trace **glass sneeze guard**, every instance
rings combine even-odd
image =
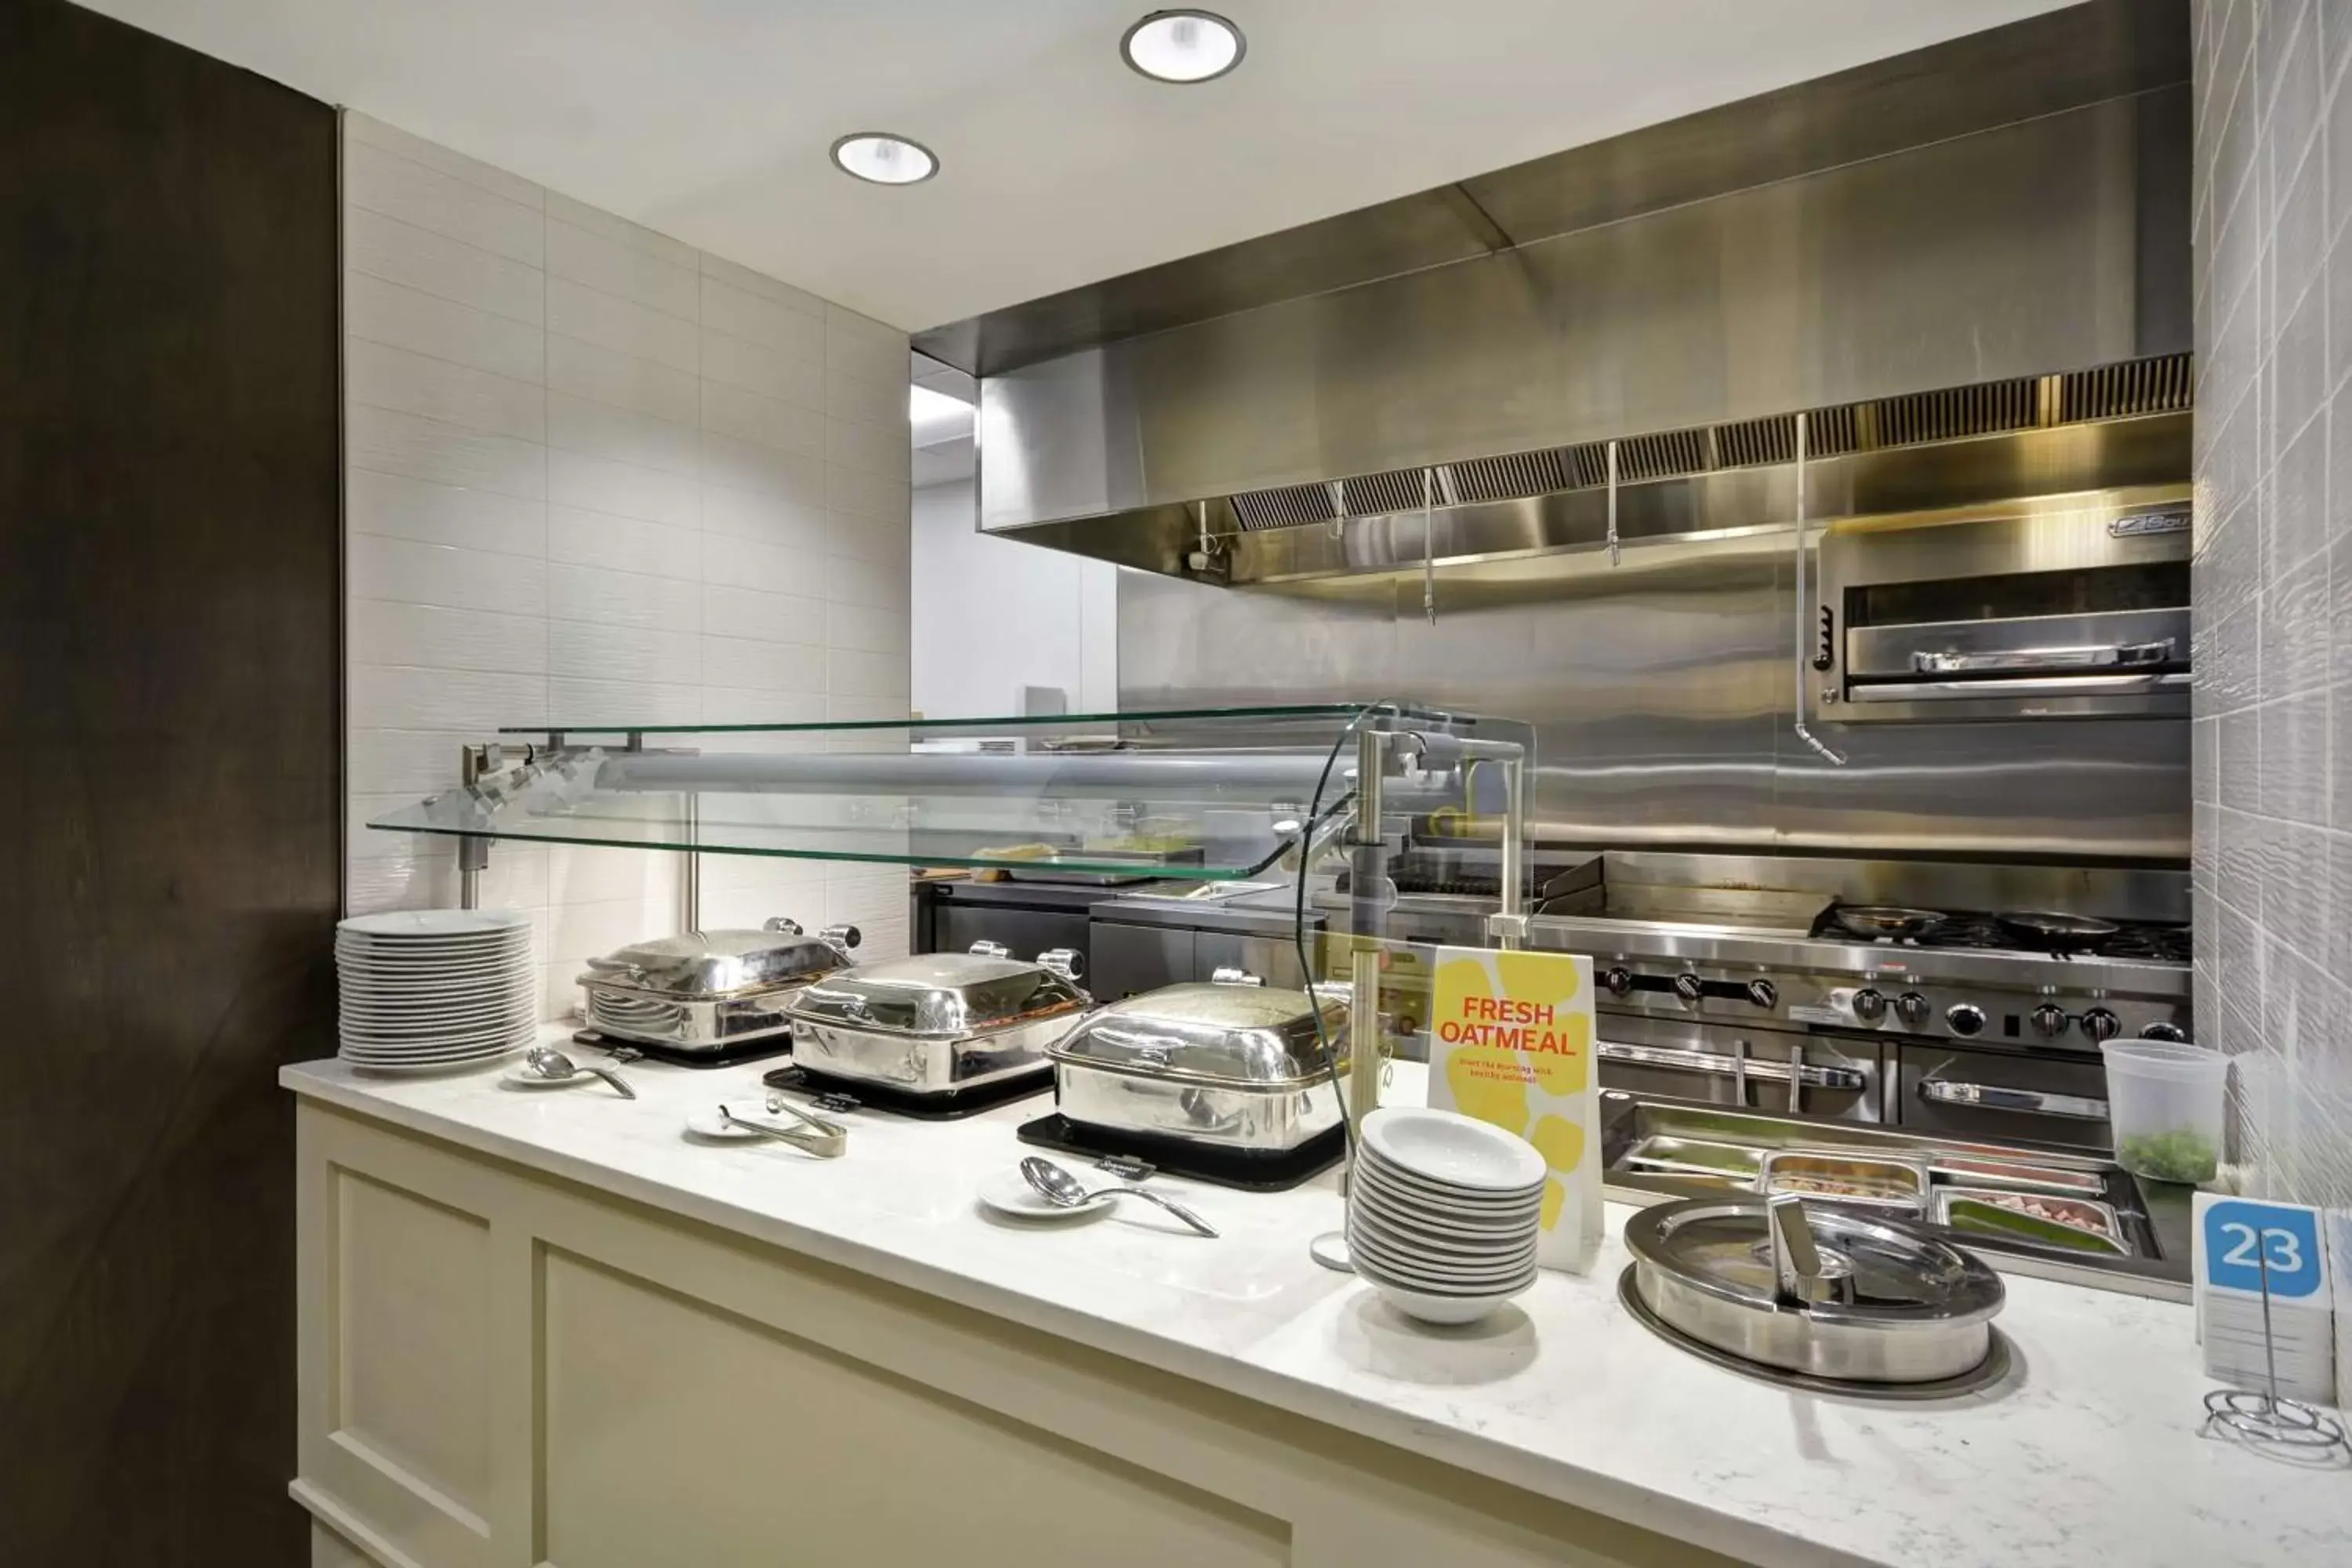
[[[372,828],[474,838],[966,868],[1218,881],[1257,876],[1299,843],[1314,813],[1331,822],[1353,789],[1355,749],[1341,742],[1366,728],[1518,742],[1524,727],[1391,704],[1299,705],[943,721],[869,721],[836,724],[551,726],[503,731],[506,756],[475,783],[374,816]],[[1475,768],[1386,782],[1384,810],[1439,814],[1474,822],[1499,806],[1480,802]],[[723,751],[693,744],[697,737],[724,738]]]

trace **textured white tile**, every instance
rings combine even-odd
[[[623,682],[551,676],[548,681],[548,710],[556,716],[551,722],[609,727],[635,725],[682,725],[700,722],[700,691],[697,686]]]
[[[690,685],[701,679],[700,640],[690,631],[555,619],[549,623],[548,668],[552,679],[602,680],[654,685]]]
[[[492,194],[525,206],[539,207],[544,204],[542,188],[525,179],[423,139],[359,111],[346,110],[342,115],[345,137],[477,185]]]
[[[350,597],[532,616],[546,615],[549,569],[544,562],[518,556],[423,543],[377,535],[354,534],[347,542],[347,574]]]
[[[693,478],[701,470],[698,432],[691,426],[565,393],[550,392],[547,395],[548,440],[551,445],[619,462],[625,462]]]
[[[824,632],[824,605],[821,600],[758,591],[744,587],[712,584],[703,586],[702,630],[713,636],[823,646]]]
[[[677,527],[698,526],[703,504],[697,481],[691,475],[601,458],[556,447],[547,452],[548,493],[551,502],[619,514]]]
[[[709,532],[703,535],[703,577],[707,583],[729,584],[765,592],[822,600],[824,593],[824,568],[828,558],[815,550],[814,539],[804,549],[768,544],[725,533]]]
[[[825,361],[825,326],[821,317],[743,289],[708,275],[702,278],[700,323],[705,328],[801,358]]]
[[[681,868],[677,856],[629,848],[595,846],[552,846],[546,851],[546,883],[551,903],[591,902],[635,900],[656,904],[677,898]]]
[[[539,444],[464,428],[365,405],[353,405],[343,416],[343,437],[353,468],[472,489],[485,489],[530,500],[545,500],[548,494],[548,449]]]
[[[813,457],[823,457],[826,450],[825,417],[813,408],[709,380],[702,382],[701,424],[706,432]]]
[[[829,463],[898,480],[908,480],[911,462],[908,427],[904,421],[892,425],[829,418],[825,422],[824,451]]]
[[[796,356],[705,328],[699,333],[701,374],[706,379],[813,408],[826,403],[826,376],[820,358]]]
[[[458,903],[459,881],[453,839],[369,835],[380,846],[404,845],[408,847],[392,854],[353,858],[346,885],[351,912],[356,915],[383,910],[450,908]],[[479,894],[483,908],[520,910],[535,915],[535,925],[543,926],[545,902],[544,850],[537,847],[499,844],[480,879]]]
[[[836,418],[896,427],[902,446],[909,439],[909,388],[907,377],[870,377],[835,367],[824,373],[824,401],[826,413]]]
[[[533,384],[542,380],[545,367],[544,333],[535,325],[355,270],[345,276],[344,320],[351,337],[390,345]]]
[[[824,695],[826,684],[825,653],[821,647],[708,635],[702,640],[701,679],[707,692],[711,690],[799,693],[814,697]],[[751,721],[783,722],[767,711],[759,710]],[[707,700],[702,722],[722,721],[710,716]]]
[[[441,484],[356,468],[347,475],[346,507],[351,532],[386,535],[432,544],[457,546],[537,558],[544,555],[547,543],[546,504],[496,491]]]
[[[910,345],[908,333],[838,305],[828,303],[824,311],[829,343],[847,344],[875,354],[890,353],[898,356],[898,373],[904,374],[909,370],[906,358]]]
[[[910,616],[905,605],[886,607],[833,603],[826,606],[825,638],[827,647],[894,655],[903,658],[908,656],[910,638]]]
[[[706,251],[699,253],[701,269],[705,275],[732,288],[822,321],[827,303],[818,297],[777,279]]]
[[[826,465],[826,503],[829,510],[854,513],[884,521],[900,529],[908,526],[911,512],[911,484],[903,467],[893,476],[873,473],[830,463]]]
[[[674,316],[567,279],[551,276],[546,279],[548,328],[620,353],[652,360],[691,373],[698,369],[698,330],[692,320]]]
[[[557,963],[603,955],[647,938],[669,932],[675,925],[675,908],[656,908],[656,901],[642,897],[583,901],[559,906],[554,912],[549,952]]]
[[[545,220],[539,209],[363,142],[347,142],[344,162],[345,200],[351,206],[379,213],[534,267],[541,265]]]
[[[346,209],[343,242],[346,271],[379,278],[535,326],[543,324],[545,313],[544,275],[538,268],[488,252],[385,216],[355,209]]]
[[[699,630],[701,587],[695,583],[642,574],[560,563],[547,567],[548,612],[553,618],[611,626],[688,632]]]
[[[635,246],[589,231],[551,215],[547,228],[546,268],[551,276],[565,278],[606,293],[691,321],[698,313],[698,277],[690,260],[685,267]]]
[[[896,697],[903,711],[909,689],[908,658],[905,652],[883,653],[835,649],[827,652],[827,694],[848,697]]]
[[[351,339],[345,346],[345,381],[351,401],[524,441],[540,442],[546,435],[545,393],[540,385],[362,339]]]
[[[549,667],[548,623],[541,616],[477,609],[457,609],[356,597],[349,606],[348,655],[353,663],[390,666],[402,665],[490,672],[544,674]]]
[[[884,517],[833,511],[827,513],[825,527],[825,548],[831,554],[853,557],[882,566],[904,577],[911,574],[912,535],[909,520],[903,517]]]
[[[826,363],[828,370],[871,381],[886,380],[895,374],[902,376],[908,374],[908,352],[903,338],[896,348],[845,337],[840,332],[828,330],[826,340]]]
[[[693,374],[649,360],[625,354],[559,333],[550,333],[546,344],[546,384],[551,389],[619,406],[670,421],[691,425],[698,418],[701,385]]]
[[[728,687],[709,683],[712,661],[706,647],[702,722],[716,724],[814,724],[826,721],[826,700],[820,689],[796,691]],[[789,752],[822,749],[807,736],[781,735],[770,736],[741,735],[730,738],[730,743],[747,751]],[[756,659],[772,658],[776,645],[752,644],[747,656]]]
[[[830,603],[869,605],[899,610],[909,603],[909,583],[904,571],[850,557],[834,557],[830,560],[825,595]]]
[[[761,929],[768,919],[780,916],[794,920],[813,933],[828,924],[824,915],[824,888],[821,879],[748,888],[713,888],[705,877],[701,890],[704,929]],[[766,864],[754,857],[711,858],[751,861],[754,865]],[[784,861],[780,865],[804,865],[813,863]],[[867,957],[862,948],[856,957]]]
[[[750,491],[822,508],[825,490],[825,471],[821,457],[788,451],[714,431],[700,432],[701,472],[707,483],[733,489]]]
[[[351,721],[352,726],[396,730],[457,729],[488,733],[503,724],[534,721],[527,717],[545,700],[550,683],[544,676],[353,664],[351,670]]]
[[[702,536],[697,529],[677,527],[603,512],[553,505],[548,511],[547,551],[549,561],[655,575],[698,580],[702,574]]]
[[[730,536],[761,544],[811,553],[824,551],[827,532],[822,500],[822,470],[802,475],[798,494],[783,488],[743,489],[716,483],[706,483],[701,489],[702,524],[707,533]]]
[[[857,958],[863,963],[877,963],[890,959],[907,956],[910,951],[909,922],[904,915],[892,920],[878,921],[860,925],[861,943],[857,951]],[[828,916],[827,924],[838,923]]]
[[[549,218],[625,246],[655,258],[691,271],[698,268],[699,253],[691,246],[659,232],[551,190],[546,195]]]
[[[826,878],[826,924],[849,923],[864,927],[905,921],[909,915],[910,890],[908,879],[903,869],[860,874],[834,873]]]

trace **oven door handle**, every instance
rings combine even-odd
[[[1791,1075],[1789,1064],[1754,1058],[1603,1041],[1596,1047],[1601,1059],[1730,1077],[1743,1076],[1751,1080],[1788,1082]],[[1797,1081],[1803,1087],[1860,1091],[1867,1088],[1868,1076],[1859,1068],[1806,1064],[1797,1068]]]
[[[1933,1103],[2052,1115],[2090,1121],[2106,1121],[2110,1115],[2108,1102],[2099,1099],[1931,1078],[1918,1084],[1920,1098]]]
[[[1915,650],[1910,658],[1913,672],[1927,675],[1991,674],[2028,674],[2107,668],[2133,668],[2168,663],[2176,658],[2177,639],[2168,637],[2147,642],[1970,652]]]

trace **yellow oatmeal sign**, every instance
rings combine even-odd
[[[1463,1112],[1511,1131],[1537,1147],[1548,1167],[1538,1260],[1546,1267],[1583,1273],[1596,1258],[1602,1229],[1591,959],[1577,955],[1446,947],[1438,951],[1433,992],[1430,1104]]]

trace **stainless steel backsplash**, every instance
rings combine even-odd
[[[2043,721],[1911,726],[1812,724],[1850,756],[1843,769],[1821,763],[1791,735],[1792,562],[1787,533],[1629,551],[1616,570],[1589,553],[1440,569],[1434,625],[1423,614],[1419,576],[1341,579],[1288,591],[1214,587],[1135,571],[1119,574],[1119,681],[1121,708],[1395,697],[1525,720],[1538,725],[1538,832],[1566,842],[1789,847],[1870,855],[2188,859],[2189,733],[2179,720]]]

